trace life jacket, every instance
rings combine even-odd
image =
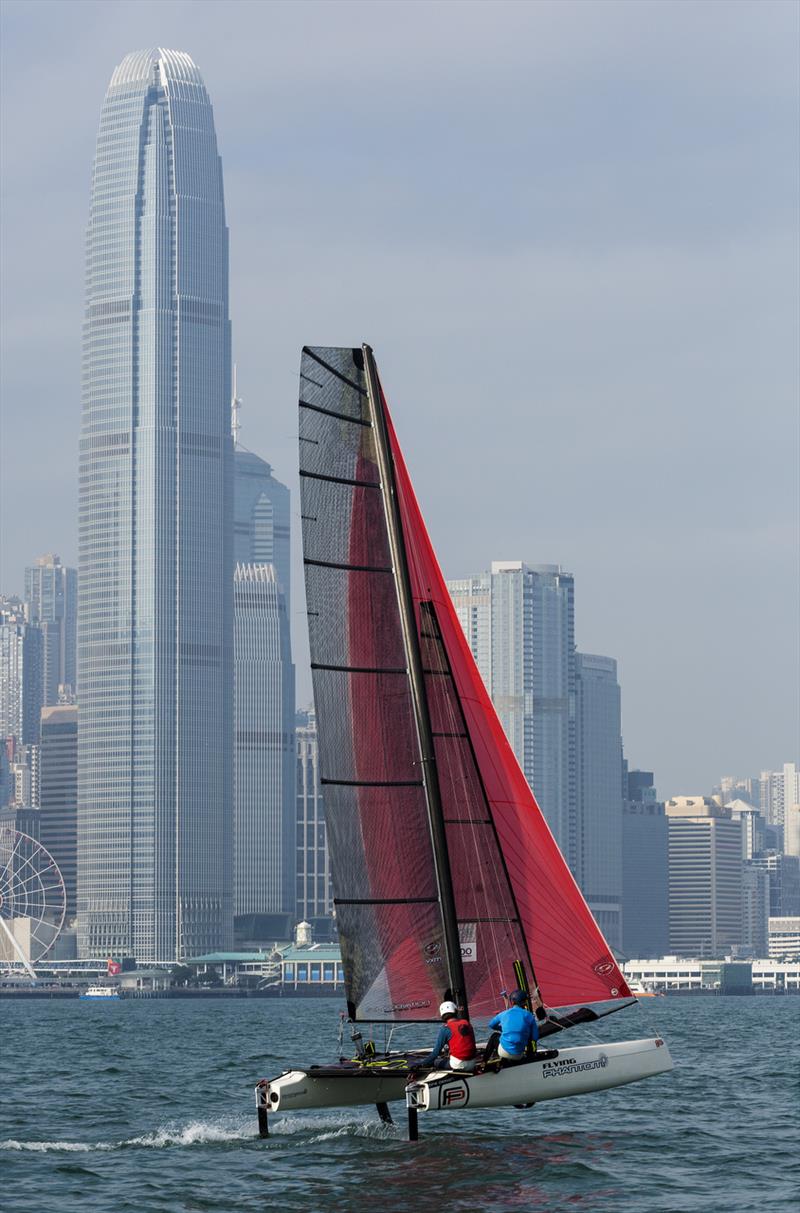
[[[477,1054],[474,1031],[470,1022],[465,1019],[453,1019],[447,1020],[447,1026],[450,1031],[449,1051],[451,1057],[464,1061],[474,1059]]]

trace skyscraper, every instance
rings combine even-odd
[[[448,588],[481,674],[507,736],[552,831],[573,872],[578,875],[579,853],[575,748],[575,690],[574,579],[556,565],[528,566],[520,561],[493,561],[490,572],[475,577],[448,581]]]
[[[76,678],[77,571],[63,565],[57,554],[49,554],[38,558],[35,565],[25,569],[25,599],[28,618],[38,623],[42,633],[42,695],[43,707],[59,703],[59,686],[75,688]]]
[[[64,705],[43,708],[41,722],[39,812],[39,839],[55,860],[63,877],[66,894],[66,917],[71,920],[76,912],[77,766],[78,708]]]
[[[708,797],[675,797],[666,802],[669,848],[669,950],[678,955],[697,957],[722,955],[742,942],[742,860],[741,823],[733,820],[730,811]]]
[[[289,634],[284,597],[273,564],[237,564],[234,583],[235,717],[234,907],[235,916],[291,912],[295,910],[295,802],[294,672],[289,645]]]
[[[622,849],[623,879],[623,951],[631,958],[657,958],[668,953],[668,925],[669,903],[668,880],[668,828],[663,804],[655,800],[631,799],[630,795],[641,791],[634,786],[629,788],[629,798],[625,800],[623,808]]]
[[[576,760],[578,835],[578,881],[597,922],[611,946],[618,949],[622,947],[622,823],[623,797],[622,778],[621,697],[614,658],[578,652],[576,656]]]
[[[230,434],[230,331],[228,307],[228,244],[221,171],[209,98],[199,71],[187,53],[156,49],[129,54],[113,74],[100,115],[87,239],[87,284],[81,453],[78,672],[79,703],[78,928],[81,955],[132,953],[142,961],[190,956],[229,946],[231,932],[232,692],[232,440]]]

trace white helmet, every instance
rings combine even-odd
[[[447,1014],[457,1015],[458,1009],[455,1003],[451,1001],[444,1001],[439,1008],[439,1015],[442,1017]]]

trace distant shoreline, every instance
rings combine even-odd
[[[170,999],[182,999],[186,1000],[231,998],[240,999],[310,999],[344,997],[342,987],[316,987],[311,990],[293,987],[288,989],[253,990],[224,988],[220,989],[176,989],[152,992],[123,992],[119,1001],[146,1001]],[[767,997],[800,996],[800,991],[795,989],[783,990],[765,990],[755,989],[733,993],[729,991],[724,994],[717,990],[709,989],[668,991],[662,996],[667,998],[704,997]],[[60,988],[42,988],[0,989],[0,998],[21,999],[78,999],[84,989],[76,987]]]

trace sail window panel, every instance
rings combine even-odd
[[[454,820],[467,820],[475,824],[491,825],[491,817],[474,763],[468,739],[460,736],[444,735],[434,735],[434,741],[440,790],[445,821]],[[483,844],[496,846],[493,835],[484,837]]]
[[[430,846],[424,790],[420,787],[361,787],[330,785],[325,787],[326,820],[328,825],[328,841],[334,877],[334,895],[337,902],[378,900],[435,899],[437,894],[434,870],[428,859]],[[344,912],[345,906],[339,906],[337,916]]]
[[[397,608],[397,599],[393,576],[390,572],[379,573],[306,565],[306,581],[311,658],[314,664],[349,668],[406,670],[406,659]]]
[[[300,399],[333,413],[339,413],[358,420],[368,420],[368,407],[363,366],[358,366],[353,358],[361,360],[361,351],[345,348],[310,347],[303,351],[301,363],[299,390]]]
[[[304,556],[306,560],[380,568],[390,568],[391,561],[381,492],[377,489],[304,477],[301,481]]]
[[[485,919],[513,922],[517,915],[491,827],[470,821],[447,821],[446,834],[458,921],[470,922]]]
[[[373,432],[371,427],[356,420],[348,420],[345,413],[329,414],[303,394],[301,385],[299,416],[300,457],[303,471],[352,479],[359,478],[377,483],[379,478],[377,468]]]
[[[383,674],[353,673],[317,668],[313,670],[314,698],[320,725],[320,768],[323,781],[362,783],[413,783],[422,780],[409,684],[407,674]]]
[[[447,674],[425,673],[425,686],[430,714],[433,736],[465,736],[465,730],[462,715],[452,681]]]

